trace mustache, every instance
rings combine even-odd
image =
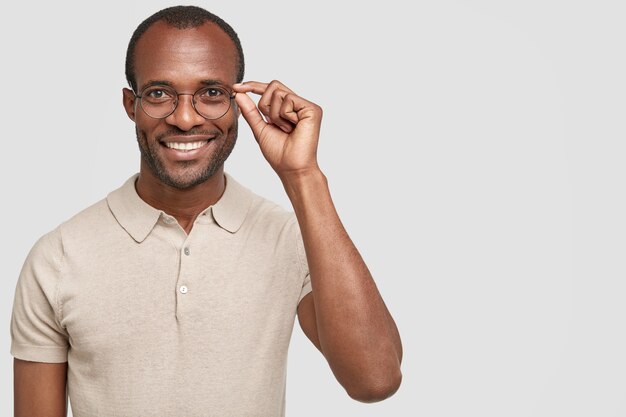
[[[179,137],[199,135],[216,137],[222,134],[221,130],[214,129],[216,130],[198,129],[195,128],[187,131],[183,131],[179,129],[170,129],[165,132],[156,135],[155,139],[158,141],[162,141],[170,137],[174,136]]]

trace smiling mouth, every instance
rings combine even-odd
[[[198,149],[207,144],[210,140],[203,140],[205,141],[187,142],[166,142],[162,143],[168,148],[177,150],[182,151],[190,151]]]

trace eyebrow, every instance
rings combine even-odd
[[[172,87],[172,83],[168,81],[164,80],[151,80],[143,84],[139,90],[140,92],[144,90],[149,87],[157,85],[165,86],[169,86]]]
[[[150,80],[141,86],[140,91],[142,91],[149,87],[157,85],[158,86],[168,86],[173,88],[173,84],[166,80]],[[206,79],[199,82],[206,86],[228,86],[219,80],[213,79]]]
[[[200,81],[204,86],[211,87],[218,87],[224,89],[229,95],[234,97],[233,94],[232,86],[215,79],[208,79]]]
[[[207,79],[205,80],[200,81],[200,82],[205,85],[210,86],[218,85],[219,86],[227,86],[227,84],[221,81],[213,79]]]

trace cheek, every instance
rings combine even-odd
[[[136,129],[137,133],[144,137],[149,141],[153,140],[160,128],[160,125],[164,123],[159,120],[150,118],[145,115],[140,115],[135,119]]]
[[[219,125],[217,122],[216,125],[225,133],[229,133],[237,130],[238,120],[238,113],[231,108],[228,113],[219,120]]]

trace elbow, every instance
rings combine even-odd
[[[390,397],[397,392],[401,384],[402,376],[399,367],[395,372],[384,378],[378,378],[367,383],[357,385],[346,390],[349,396],[354,400],[365,403],[372,403],[382,401]]]

